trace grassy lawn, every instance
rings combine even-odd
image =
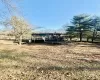
[[[20,46],[16,45],[12,45],[0,44],[0,80],[100,80],[100,50],[99,45],[92,44],[86,43],[71,43],[67,45],[54,45],[56,46],[50,45],[34,45],[36,44],[30,45],[24,45]]]

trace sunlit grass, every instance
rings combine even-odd
[[[68,45],[64,46],[63,45],[59,46],[48,46],[42,45],[28,46],[24,47],[26,46],[19,47],[21,48],[19,51],[19,48],[9,49],[4,49],[0,50],[0,79],[7,80],[27,80],[99,80],[100,78],[100,61],[95,59],[94,55],[98,53],[95,50],[95,53],[89,52],[92,50],[93,46],[92,47],[88,45],[87,45],[90,50],[91,47],[91,50],[90,51],[86,49],[86,44],[85,47],[81,46],[81,44],[76,44],[78,45],[73,47],[73,46],[68,47]],[[78,52],[77,54],[77,47],[84,49],[84,53],[80,50],[79,54]],[[94,44],[94,46],[99,52],[99,48],[96,48]],[[28,51],[22,50],[24,49],[28,49]],[[99,53],[97,56],[99,57]]]

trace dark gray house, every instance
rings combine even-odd
[[[63,37],[61,36],[64,34],[60,33],[32,33],[32,37],[31,38],[32,42],[41,42],[54,43],[59,43],[63,41]]]

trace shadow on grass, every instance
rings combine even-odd
[[[0,52],[0,58],[1,60],[6,59],[14,61],[23,62],[25,61],[21,60],[21,58],[26,56],[28,55],[24,52],[20,53],[15,53],[15,50],[3,50],[1,51]]]
[[[8,59],[13,60],[17,60],[15,56],[11,55],[14,53],[11,53],[15,50],[3,50],[1,51],[0,52],[0,59]]]
[[[47,67],[42,67],[37,70],[40,71],[49,71],[47,70],[54,71],[85,71],[83,70],[91,71],[95,71],[99,70],[100,72],[100,67],[86,67],[88,66],[80,67],[64,67],[66,68],[55,66],[51,66]]]
[[[61,70],[72,71],[77,70],[78,71],[82,71],[86,70],[91,71],[100,70],[100,61],[93,61],[95,60],[91,61],[83,59],[82,59],[78,61],[83,61],[88,63],[86,64],[92,65],[94,65],[89,67],[90,66],[83,66],[85,65],[79,66],[81,65],[76,65],[72,67],[66,67],[52,66],[44,67],[46,66],[42,67],[41,67],[37,70],[41,71],[42,69],[43,71],[52,70],[63,71]],[[24,53],[18,54],[19,55],[12,53],[14,51],[10,50],[4,50],[0,52],[0,59],[8,59],[20,62],[21,62],[25,63],[23,64],[28,63],[28,66],[30,63],[30,65],[33,63],[29,62],[26,62],[22,60],[21,61],[21,57],[23,57],[28,56],[28,55]],[[42,58],[40,59],[45,59],[46,61],[46,59],[59,62],[62,63],[62,62],[66,63],[68,61],[65,61],[57,59],[56,59]],[[17,65],[13,66],[6,66],[0,65],[0,68],[7,68],[11,67],[9,68],[13,67],[16,68],[20,68],[20,66],[15,66]],[[36,58],[40,58],[41,57],[33,56],[29,56],[30,57]],[[98,66],[94,66],[95,64]],[[34,66],[32,64],[33,67],[34,69]],[[31,66],[28,67],[31,68]]]
[[[18,65],[1,65],[0,63],[0,69],[3,69],[1,70],[6,69],[20,69],[22,67]]]
[[[100,61],[93,60],[89,60],[81,59],[80,62],[80,64],[75,63],[75,64],[68,65],[68,67],[66,64],[67,67],[53,66],[41,67],[37,70],[42,71],[42,70],[45,71],[49,71],[47,70],[53,71],[51,70],[56,71],[85,71],[83,70],[92,71],[100,71]],[[81,64],[81,62],[82,62],[82,63]]]

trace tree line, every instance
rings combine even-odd
[[[91,41],[94,42],[94,40],[98,37],[98,33],[100,30],[100,17],[98,16],[92,16],[85,14],[82,14],[74,16],[73,17],[71,21],[70,25],[66,25],[65,28],[66,26],[66,33],[67,35],[70,39],[71,41],[73,37],[74,39],[75,37],[80,39],[80,42],[82,42],[82,39],[85,38],[87,39],[87,42],[90,37],[91,39]]]

